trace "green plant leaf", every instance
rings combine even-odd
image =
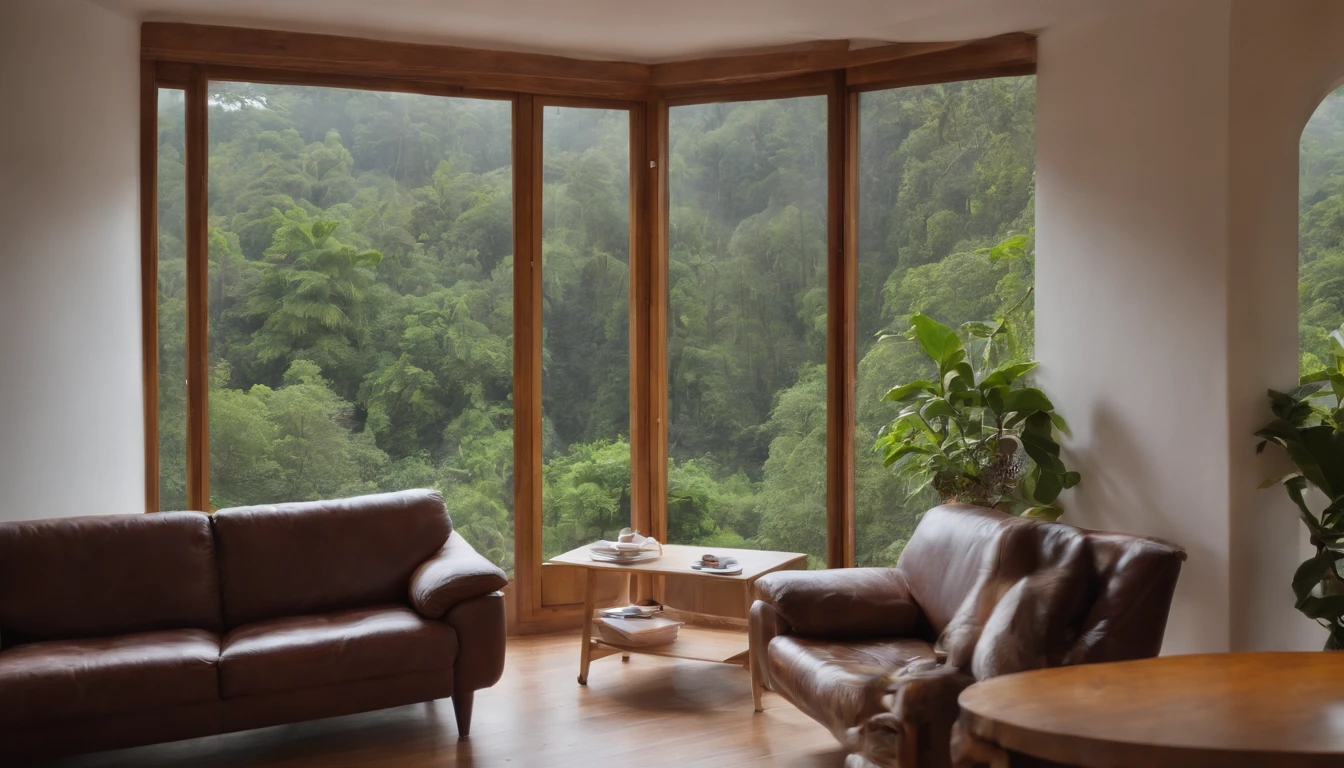
[[[929,449],[916,445],[908,444],[886,454],[883,461],[884,467],[889,467],[904,457],[911,455],[929,455],[935,453]]]
[[[1326,619],[1335,624],[1344,614],[1344,595],[1331,595],[1322,597],[1310,596],[1298,600],[1296,607],[1306,616],[1313,619]]]
[[[884,395],[883,400],[887,401],[904,402],[921,393],[928,393],[932,394],[936,393],[935,384],[928,380],[921,379],[891,389]]]
[[[1323,551],[1302,562],[1295,572],[1292,581],[1292,586],[1295,596],[1300,600],[1309,596],[1315,588],[1334,566],[1338,559],[1338,555],[1333,555],[1328,551]]]
[[[975,385],[974,372],[970,364],[959,360],[948,368],[942,380],[944,392],[948,393],[973,389]]]
[[[1022,376],[1039,366],[1037,361],[1021,363],[1008,362],[996,369],[985,377],[978,387],[983,391],[988,388],[1006,386],[1010,385]]]
[[[1053,404],[1040,390],[1032,388],[1010,390],[1004,397],[1004,408],[1006,412],[1026,412],[1049,411],[1053,410]]]
[[[1263,490],[1286,482],[1290,479],[1296,477],[1300,477],[1300,473],[1294,472],[1290,472],[1281,476],[1264,480],[1259,484],[1258,489]]]
[[[1071,429],[1063,416],[1052,411],[1050,414],[1051,421],[1059,432],[1067,437],[1072,437]]]
[[[986,389],[982,388],[986,406],[997,416],[1001,416],[1006,410],[1004,402],[1004,397],[1008,391],[1007,386],[1001,386]]]
[[[911,316],[913,337],[923,352],[937,364],[941,370],[960,361],[956,359],[958,352],[964,360],[964,351],[962,343],[955,331],[921,313]]]
[[[1063,490],[1063,474],[1044,467],[1038,466],[1036,469],[1038,476],[1033,488],[1033,498],[1039,503],[1048,505],[1055,501]]]
[[[927,422],[931,422],[939,418],[952,418],[955,414],[954,410],[951,405],[946,399],[940,398],[930,398],[922,408],[919,415]]]
[[[1055,522],[1063,513],[1063,509],[1055,506],[1040,505],[1029,507],[1023,512],[1021,516],[1025,517]]]
[[[979,338],[991,338],[1000,331],[1003,326],[1001,321],[992,325],[978,321],[972,321],[963,324],[960,328],[962,333]]]

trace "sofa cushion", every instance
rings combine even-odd
[[[919,606],[934,635],[942,633],[970,592],[1005,529],[1034,522],[1023,518],[1017,518],[995,510],[961,504],[947,504],[927,510],[898,560],[897,568],[905,576],[911,595]]]
[[[321,613],[365,606],[407,602],[411,575],[441,549],[452,530],[442,495],[435,491],[417,490],[337,500],[243,507],[222,510],[213,515],[222,585],[224,618],[230,628],[274,618]]]
[[[382,606],[314,615],[279,618],[248,624],[234,629],[223,639],[220,663],[221,690],[225,699],[293,691],[418,672],[451,669],[458,647],[456,634],[446,623],[424,619],[408,608],[400,606]]]
[[[217,666],[220,644],[216,634],[203,630],[185,629],[128,634],[110,637],[45,641],[12,647],[0,653],[0,721],[10,728],[98,716],[156,710],[219,700]]]
[[[209,517],[196,511],[97,516],[0,523],[0,634],[6,646],[33,641],[87,637],[103,637],[150,630],[194,628],[215,631],[221,629],[220,590]]]
[[[770,679],[785,690],[781,691],[814,719],[826,726],[839,738],[843,738],[847,730],[865,720],[872,703],[868,701],[870,688],[876,677],[897,671],[914,661],[922,659],[932,661],[935,657],[933,646],[927,641],[911,638],[896,638],[838,642],[785,635],[772,638],[767,651],[770,668]]]

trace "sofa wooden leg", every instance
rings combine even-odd
[[[757,664],[749,662],[748,667],[753,698],[754,712],[763,712],[762,692],[765,688],[762,674]]]
[[[459,739],[465,739],[469,737],[474,696],[474,690],[455,690],[452,699]]]

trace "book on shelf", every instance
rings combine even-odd
[[[597,619],[600,634],[605,641],[619,645],[642,646],[664,645],[675,641],[683,622],[661,616],[637,619],[604,617]]]

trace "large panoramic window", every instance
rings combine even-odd
[[[157,214],[158,227],[157,246],[158,406],[159,510],[179,510],[188,509],[186,483],[186,336],[185,169],[185,104],[183,91],[179,89],[158,89]]]
[[[631,521],[630,374],[630,122],[629,111],[551,106],[543,109],[542,194],[543,370],[542,375],[543,451],[542,534],[545,559],[601,538],[612,538]]]
[[[827,101],[824,96],[672,107],[669,126],[668,385],[667,535],[671,543],[805,552],[815,568],[826,564],[826,514]]]
[[[214,507],[326,498],[418,487],[439,488],[449,500],[454,525],[478,551],[511,571],[513,554],[511,111],[509,102],[307,87],[212,82],[209,95],[209,361],[210,506]]]
[[[892,385],[920,374],[919,354],[901,336],[916,311],[951,325],[1008,318],[1011,333],[999,354],[1027,358],[1033,350],[1034,77],[996,77],[1035,71],[1036,39],[1026,32],[917,50],[900,43],[810,56],[813,44],[737,57],[640,65],[351,39],[342,55],[322,36],[149,23],[142,32],[141,147],[157,151],[157,173],[142,178],[144,312],[146,352],[146,508],[203,509],[324,499],[421,487],[442,491],[456,531],[511,576],[511,620],[524,633],[574,626],[586,597],[584,572],[547,560],[632,526],[702,553],[737,548],[807,553],[809,567],[895,564],[929,500],[912,495],[872,447],[894,412],[880,398]],[[1321,358],[1344,315],[1332,270],[1343,247],[1331,235],[1344,109],[1332,95],[1303,137],[1303,362]],[[635,584],[643,598],[709,606],[721,596],[662,579]],[[598,599],[615,598],[615,584],[598,578]]]
[[[1302,373],[1319,370],[1331,362],[1331,354],[1335,346],[1329,335],[1344,328],[1344,92],[1343,88],[1332,93],[1320,104],[1303,131],[1300,144],[1299,187],[1299,323],[1300,368]]]
[[[1035,77],[1022,77],[961,82],[870,92],[860,94],[858,182],[859,192],[856,421],[855,468],[856,565],[894,566],[922,512],[936,502],[936,497],[910,494],[872,448],[877,437],[899,409],[880,398],[894,385],[926,376],[925,362],[915,345],[901,337],[912,313],[924,313],[949,326],[1006,317],[1011,338],[996,353],[1030,358],[1033,347],[1033,266]]]

